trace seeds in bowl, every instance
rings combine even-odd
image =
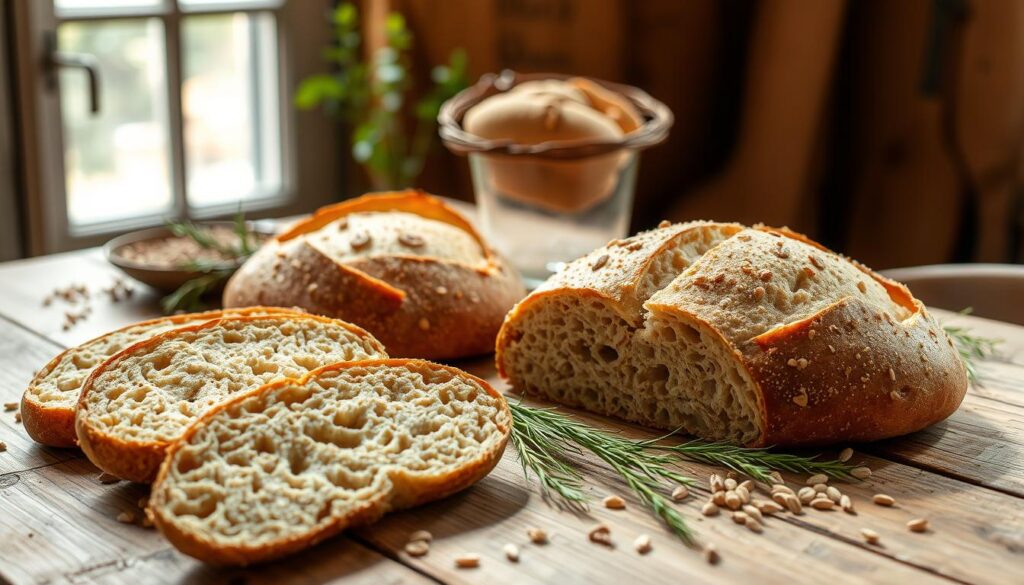
[[[234,228],[228,225],[207,225],[205,226],[192,226],[189,233],[198,235],[170,235],[128,243],[113,250],[112,255],[122,261],[151,268],[164,269],[177,269],[186,268],[194,264],[232,264],[239,258],[237,251],[241,248],[240,239]],[[249,245],[254,248],[259,246],[269,235],[249,232]]]

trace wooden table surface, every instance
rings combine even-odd
[[[585,514],[560,511],[546,504],[524,477],[511,447],[492,474],[464,493],[420,508],[393,514],[376,524],[327,541],[306,552],[269,565],[244,570],[211,568],[177,552],[155,530],[115,520],[123,510],[141,516],[136,504],[148,487],[129,483],[100,484],[97,469],[77,450],[40,447],[29,439],[11,412],[0,412],[0,438],[9,447],[0,456],[0,579],[15,583],[111,582],[116,583],[477,583],[828,583],[1024,583],[1024,327],[942,313],[942,319],[967,325],[978,334],[1004,339],[1002,357],[982,364],[980,382],[972,387],[959,411],[948,420],[909,437],[856,447],[855,461],[863,460],[875,473],[869,481],[842,486],[857,506],[857,514],[811,511],[801,516],[783,515],[768,519],[761,536],[733,523],[725,516],[704,519],[698,511],[707,496],[706,477],[717,468],[687,463],[682,471],[702,480],[698,490],[678,506],[703,541],[715,543],[723,558],[717,566],[708,565],[699,554],[678,542],[628,494],[628,490],[599,464],[584,462],[592,495],[625,494],[629,504],[624,512],[595,507]],[[157,313],[157,295],[139,284],[131,300],[115,303],[98,293],[118,276],[96,249],[0,265],[0,402],[16,402],[35,371],[63,348]],[[42,300],[53,288],[82,283],[94,293],[92,316],[66,331],[62,330],[64,303],[43,307]],[[413,559],[401,550],[410,532],[426,528],[436,537],[428,556]],[[609,523],[616,546],[612,550],[589,542],[585,532],[599,521]],[[487,358],[459,364],[503,388]],[[470,551],[483,557],[479,569],[456,569],[452,559]],[[543,546],[529,544],[525,529],[536,526],[549,531],[552,542]],[[932,528],[925,534],[909,533],[904,524],[915,517],[928,517]],[[641,557],[631,544],[642,533],[653,537],[654,551]],[[522,550],[519,564],[507,562],[501,550],[506,543],[517,543]],[[651,433],[589,416],[588,420],[641,437]],[[886,509],[869,502],[873,493],[890,493],[899,505]],[[866,526],[881,534],[882,546],[867,545],[858,534]],[[786,476],[794,486],[802,477]]]

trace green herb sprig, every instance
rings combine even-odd
[[[992,358],[997,352],[1002,340],[977,336],[972,334],[969,328],[962,326],[944,325],[943,328],[948,336],[953,340],[962,361],[967,371],[968,377],[971,382],[976,382],[978,373],[977,366],[978,361]],[[969,307],[960,311],[959,315],[970,315],[974,310]]]
[[[205,308],[204,297],[219,288],[233,273],[233,269],[226,269],[224,265],[228,261],[232,262],[250,256],[258,246],[255,236],[249,229],[243,212],[239,211],[234,217],[232,229],[238,240],[232,243],[222,243],[215,238],[209,230],[188,220],[183,221],[167,220],[166,225],[175,236],[189,238],[202,248],[216,251],[227,258],[221,261],[196,259],[185,263],[181,268],[203,273],[203,274],[184,283],[176,290],[161,300],[161,306],[165,314],[169,314],[180,311],[197,311]]]

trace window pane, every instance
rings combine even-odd
[[[277,43],[273,17],[268,14],[231,13],[214,15],[190,16],[183,20],[183,79],[182,94],[185,131],[187,195],[190,206],[204,206],[278,195],[281,187],[280,126],[279,117]]]
[[[87,80],[82,70],[63,69],[60,74],[61,106],[63,116],[67,204],[70,224],[81,225],[169,211],[172,204],[169,155],[169,126],[167,121],[164,34],[158,18],[64,23],[59,27],[59,46],[62,51],[85,53],[95,56],[100,66],[101,112],[95,116],[90,113]]]
[[[117,9],[162,6],[165,0],[55,0],[55,8],[58,15],[69,12],[73,13],[92,12],[94,11],[111,12]]]

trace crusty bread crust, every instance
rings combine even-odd
[[[79,446],[90,460],[102,470],[123,479],[141,483],[149,483],[153,481],[163,460],[170,441],[158,441],[126,440],[98,428],[89,422],[88,396],[93,390],[93,382],[108,370],[116,367],[121,360],[138,352],[158,345],[166,339],[185,333],[214,327],[226,320],[242,322],[256,321],[268,316],[241,316],[209,320],[196,325],[177,328],[143,340],[128,347],[111,357],[92,372],[83,386],[76,411],[75,429]],[[386,355],[383,346],[366,331],[352,324],[320,316],[296,313],[295,319],[335,323],[371,343],[382,355]]]
[[[371,194],[324,208],[263,246],[228,282],[223,298],[226,308],[265,304],[301,307],[311,312],[350,321],[365,328],[382,341],[392,356],[449,359],[490,352],[505,313],[526,294],[518,275],[492,251],[464,217],[438,199],[416,191]],[[473,265],[441,258],[412,255],[369,256],[339,262],[306,236],[353,213],[401,211],[450,225],[466,233],[479,245],[484,261]]]
[[[231,315],[241,316],[259,313],[291,313],[296,311],[291,309],[263,306],[255,306],[244,309],[237,309],[226,311],[218,310],[169,316],[132,324],[92,339],[80,345],[61,352],[36,373],[22,397],[20,409],[25,430],[33,440],[42,444],[55,447],[69,448],[78,446],[75,430],[75,404],[56,404],[39,400],[34,391],[59,364],[67,358],[73,358],[81,349],[96,345],[113,336],[120,335],[135,337],[140,341],[165,328],[192,323],[198,323]]]
[[[645,268],[670,240],[692,230],[707,230],[708,223],[667,226],[594,251],[523,300],[509,314],[498,338],[496,360],[500,374],[521,390],[554,394],[527,381],[526,365],[510,361],[511,350],[529,330],[538,308],[557,299],[597,299],[633,327],[643,328],[646,322],[681,323],[727,350],[752,384],[759,431],[749,445],[806,445],[877,440],[913,432],[948,417],[958,407],[967,389],[967,374],[955,347],[938,323],[903,285],[889,280],[788,229],[759,227],[723,240],[649,299],[634,296]],[[636,415],[633,422],[674,430],[667,422]],[[818,279],[839,279],[840,288],[822,290]],[[601,263],[617,268],[605,274],[591,267]],[[792,281],[780,276],[781,268],[798,276]],[[585,406],[570,395],[566,398],[576,406]]]
[[[380,359],[331,364],[312,371],[299,379],[282,379],[230,398],[204,414],[191,424],[179,440],[170,445],[154,484],[147,512],[163,535],[181,552],[208,563],[218,565],[247,565],[276,559],[309,547],[350,528],[371,523],[390,511],[412,507],[448,496],[469,487],[487,475],[500,461],[511,431],[511,414],[503,396],[484,380],[455,368],[421,360],[397,359]],[[406,481],[407,489],[404,493],[391,493],[369,500],[365,505],[301,535],[282,538],[265,544],[235,546],[220,544],[206,534],[181,529],[164,510],[166,492],[162,488],[177,453],[211,419],[234,405],[247,399],[289,385],[303,385],[327,372],[349,368],[374,366],[401,368],[419,368],[426,367],[444,370],[464,379],[472,380],[499,402],[506,425],[499,424],[503,437],[467,464],[446,475],[430,477],[421,475]]]

